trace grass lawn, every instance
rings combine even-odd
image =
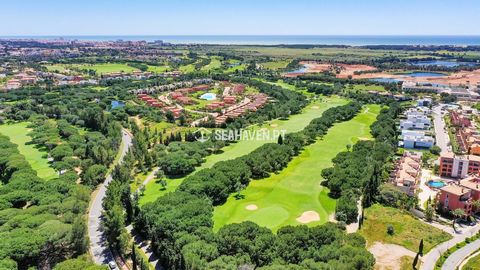
[[[236,72],[237,70],[240,71],[244,71],[246,69],[247,65],[245,64],[242,64],[234,66],[228,68],[223,72],[228,73]]]
[[[246,198],[238,200],[231,195],[225,204],[214,209],[214,231],[225,225],[249,220],[276,231],[281,227],[288,225],[301,225],[296,219],[307,211],[316,211],[319,215],[321,220],[308,223],[308,227],[325,223],[329,220],[329,216],[334,213],[336,203],[334,199],[328,198],[328,189],[320,185],[323,180],[320,175],[321,170],[332,165],[331,160],[341,151],[346,150],[346,144],[353,144],[360,138],[371,138],[369,127],[375,120],[380,110],[378,105],[368,105],[368,110],[364,110],[350,121],[339,123],[330,129],[324,138],[305,148],[303,152],[292,160],[286,168],[277,174],[273,174],[269,178],[258,180],[253,180],[245,190],[240,193]],[[249,205],[256,205],[259,209],[252,211],[245,209]]]
[[[286,66],[292,61],[288,60],[278,60],[276,61],[272,61],[268,62],[260,63],[264,68],[274,70],[282,69],[286,68]]]
[[[195,70],[195,63],[191,63],[193,64],[184,65],[179,67],[178,69],[180,72],[187,73],[194,72]]]
[[[376,91],[381,92],[386,91],[384,87],[385,86],[377,85],[370,85],[358,84],[355,84],[351,85],[347,85],[346,88],[347,90],[351,90],[368,91]]]
[[[286,132],[296,132],[302,130],[312,120],[321,116],[322,113],[329,108],[346,104],[348,100],[338,97],[325,97],[321,100],[318,100],[306,107],[302,113],[296,115],[292,115],[288,120],[274,120],[260,126],[256,125],[249,128],[255,130],[264,128],[268,130],[286,130]],[[223,148],[221,154],[211,155],[206,158],[206,162],[197,168],[193,173],[205,168],[210,168],[217,162],[236,158],[247,154],[264,144],[272,141],[260,140],[248,141],[239,141]],[[140,199],[140,204],[145,204],[143,203],[154,201],[159,197],[169,192],[173,191],[180,185],[184,178],[177,179],[171,179],[167,180],[168,184],[165,191],[160,190],[161,186],[153,181],[147,184],[145,193]]]
[[[222,63],[219,57],[213,57],[212,56],[211,61],[208,65],[203,66],[201,69],[203,71],[207,71],[215,69],[221,68]]]
[[[166,66],[156,66],[148,65],[148,69],[147,71],[155,73],[163,73],[168,71],[170,67]]]
[[[431,248],[440,243],[448,240],[452,238],[448,233],[429,225],[398,209],[389,207],[385,207],[378,204],[364,210],[365,215],[364,224],[360,232],[367,240],[367,244],[371,245],[376,242],[395,244],[402,246],[414,252],[418,252],[418,246],[421,239],[424,239],[424,253],[427,253]],[[390,236],[387,232],[387,225],[392,225],[394,229],[394,234]]]
[[[26,126],[30,123],[24,122],[19,123],[0,125],[0,133],[10,138],[10,142],[17,144],[20,154],[24,155],[27,161],[37,173],[40,178],[48,180],[57,177],[58,175],[54,169],[50,167],[48,160],[46,159],[47,153],[44,149],[39,149],[36,145],[27,143],[31,141],[31,137],[26,134],[30,132],[30,129]]]
[[[91,69],[96,71],[97,75],[99,75],[107,73],[118,72],[131,73],[135,71],[139,71],[139,70],[126,64],[118,63],[104,63],[100,64],[91,64],[73,65],[73,67],[83,70],[87,70]]]
[[[466,270],[480,270],[480,254],[474,257],[469,260],[468,261],[466,265],[461,269]]]
[[[53,71],[57,71],[61,73],[65,73],[66,72],[67,66],[64,64],[48,64],[50,65],[45,65],[48,71],[53,72]]]

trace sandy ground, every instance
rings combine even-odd
[[[272,124],[269,126],[274,127],[278,127],[278,124]]]
[[[372,71],[377,70],[377,68],[372,66],[357,64],[358,65],[344,64],[339,64],[335,66],[340,69],[340,74],[337,75],[338,78],[346,78],[349,76],[353,76],[356,71]]]
[[[353,79],[361,79],[382,78],[386,78],[399,79],[411,81],[416,82],[441,84],[457,86],[459,85],[476,84],[480,83],[480,69],[476,70],[470,71],[461,71],[453,73],[447,76],[439,77],[413,77],[406,75],[397,74],[379,73],[369,73],[357,75],[353,75]]]
[[[258,209],[257,205],[251,204],[249,206],[248,204],[245,208],[250,211],[253,211]]]
[[[379,242],[375,242],[372,246],[367,249],[374,255],[376,260],[375,269],[382,270],[400,270],[401,264],[401,258],[404,256],[408,256],[414,258],[416,254],[413,252],[401,246],[393,244],[386,244]]]
[[[306,211],[299,217],[296,220],[301,223],[306,224],[312,222],[321,220],[320,219],[319,214],[315,211]]]
[[[319,106],[312,106],[312,109],[319,109]]]

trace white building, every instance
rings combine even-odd
[[[433,137],[425,135],[425,132],[421,131],[406,130],[402,130],[402,142],[400,142],[400,146],[404,146],[403,147],[408,149],[423,148],[430,148],[434,145],[435,141]]]

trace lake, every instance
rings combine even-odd
[[[448,67],[467,66],[474,66],[479,65],[478,63],[470,62],[455,61],[439,60],[433,60],[429,61],[419,61],[410,63],[411,65],[418,66],[431,66]]]

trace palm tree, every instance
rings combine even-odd
[[[476,200],[472,202],[472,206],[473,208],[475,213],[479,212],[480,210],[480,200]]]

